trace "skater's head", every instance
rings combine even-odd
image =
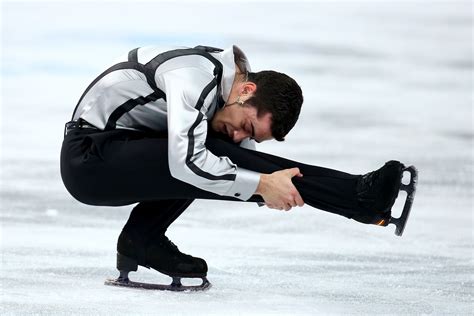
[[[241,74],[237,76],[226,104],[222,110],[216,113],[211,123],[213,130],[226,134],[237,143],[248,137],[254,138],[258,142],[273,139],[283,141],[285,137],[297,122],[303,101],[302,90],[295,80],[285,74],[274,71],[260,71],[262,72]]]
[[[272,119],[272,123],[271,130],[273,138],[279,141],[283,141],[285,137],[294,126],[298,119],[303,101],[302,90],[295,80],[285,74],[274,71],[263,71],[255,73],[248,73],[248,81],[255,84],[256,88],[251,96],[245,102],[245,104],[255,107],[259,117],[270,112]]]

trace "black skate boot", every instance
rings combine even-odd
[[[398,161],[389,161],[384,166],[377,170],[360,176],[356,188],[359,206],[366,211],[361,214],[353,218],[357,221],[368,224],[373,224],[381,226],[386,226],[391,223],[396,225],[396,235],[401,236],[403,233],[413,201],[414,197],[417,180],[417,172],[416,168],[412,166],[407,168]],[[395,218],[391,216],[391,210],[401,189],[408,193],[404,208],[400,218]],[[407,186],[402,183],[403,172],[409,171],[411,175],[410,183]]]
[[[148,289],[179,291],[188,291],[203,290],[209,288],[210,284],[206,278],[208,268],[205,260],[188,255],[180,252],[176,245],[169,240],[164,234],[148,242],[147,246],[142,243],[138,242],[135,234],[127,232],[124,230],[119,237],[117,245],[117,268],[120,272],[119,279],[107,279],[105,285],[113,285],[133,287]],[[129,280],[128,275],[130,271],[137,271],[139,265],[149,268],[152,268],[173,278],[171,285],[152,284],[135,282]],[[186,286],[181,284],[181,278],[202,278],[202,284],[197,286]]]

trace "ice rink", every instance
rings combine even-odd
[[[234,1],[229,4],[215,2],[28,2],[2,1],[1,128],[1,218],[1,315],[313,315],[320,314],[473,315],[473,149],[472,4],[468,1],[384,1],[254,2]],[[193,46],[201,44],[222,47],[238,44],[249,57],[253,70],[275,69],[292,75],[302,86],[305,100],[299,122],[284,143],[270,142],[258,146],[260,150],[312,164],[360,174],[379,168],[385,161],[396,159],[419,168],[419,185],[412,213],[403,238],[393,235],[394,227],[383,228],[365,225],[306,206],[284,213],[247,203],[197,201],[169,228],[169,236],[183,251],[206,259],[213,288],[203,293],[172,293],[107,287],[102,284],[107,277],[115,276],[115,241],[132,208],[90,207],[75,201],[64,188],[59,173],[59,155],[64,124],[69,118],[79,97],[90,82],[118,56],[135,47],[149,45],[172,45]],[[131,278],[148,282],[168,282],[168,278],[141,267]],[[397,201],[395,214],[402,207]]]

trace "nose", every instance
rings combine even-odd
[[[242,130],[235,130],[233,134],[233,140],[235,143],[239,143],[240,142],[246,138],[250,136],[248,133]]]

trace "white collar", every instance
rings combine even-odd
[[[226,49],[219,53],[220,60],[223,66],[223,73],[221,83],[221,87],[223,100],[227,103],[235,77],[236,70],[235,59],[236,55],[242,62],[245,67],[242,71],[251,71],[250,65],[246,56],[240,48],[235,45],[231,47]]]

